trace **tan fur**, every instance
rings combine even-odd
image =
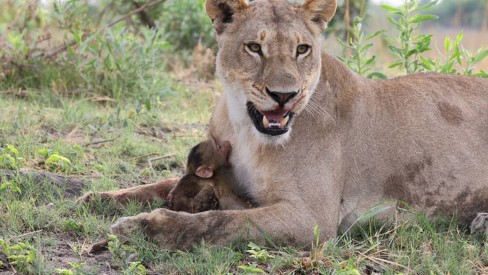
[[[210,126],[210,133],[221,140],[231,140],[233,149],[231,159],[237,178],[236,189],[256,200],[260,207],[238,211],[211,211],[193,215],[177,213],[162,209],[119,220],[112,228],[114,233],[126,235],[132,228],[143,225],[148,235],[166,247],[187,248],[203,239],[214,244],[226,244],[240,236],[263,242],[263,231],[276,242],[298,245],[311,243],[314,225],[320,226],[322,240],[336,236],[339,226],[347,227],[359,216],[376,204],[388,200],[400,200],[432,216],[458,212],[462,221],[468,221],[488,209],[488,80],[473,77],[436,74],[416,74],[384,81],[364,79],[352,72],[334,57],[321,52],[321,31],[326,20],[332,16],[336,1],[326,0],[309,0],[302,6],[279,0],[256,0],[248,4],[234,0],[207,0],[207,9],[217,31],[219,48],[216,69],[226,91],[214,111]],[[296,112],[289,132],[279,136],[269,136],[257,131],[246,109],[246,102],[251,101],[259,111],[274,110],[278,106],[264,91],[266,86],[284,92],[299,89],[299,94],[283,108]],[[311,45],[311,51],[307,56],[296,57],[295,50],[300,43]],[[263,57],[248,51],[245,45],[250,42],[261,44]],[[231,13],[217,9],[219,2],[234,8]],[[172,232],[178,227],[180,233]]]

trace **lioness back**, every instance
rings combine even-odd
[[[458,212],[462,222],[472,221],[477,212],[488,211],[488,80],[474,77],[445,75],[429,73],[411,75],[384,81],[365,81],[365,89],[357,99],[346,119],[352,119],[347,149],[349,168],[344,197],[356,202],[357,206],[344,205],[344,212],[349,214],[354,213],[353,217],[361,214],[375,202],[390,199],[400,200],[429,214],[442,214]]]

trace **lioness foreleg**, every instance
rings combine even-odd
[[[228,245],[232,240],[249,239],[262,244],[268,237],[275,242],[299,246],[307,246],[313,241],[313,229],[317,223],[315,219],[299,209],[283,202],[271,206],[241,210],[208,211],[196,214],[192,214],[181,212],[176,212],[165,209],[157,209],[149,213],[142,213],[135,216],[120,218],[111,228],[112,233],[126,237],[135,229],[141,230],[150,238],[156,241],[164,248],[177,249],[188,249],[202,240],[215,245]],[[326,227],[321,227],[323,239],[335,236],[337,225],[332,224]]]

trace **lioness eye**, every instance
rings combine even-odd
[[[253,52],[259,53],[261,50],[261,46],[259,44],[255,43],[251,43],[247,45],[248,49]]]
[[[310,46],[306,45],[299,45],[297,48],[297,53],[298,55],[303,54],[304,54],[309,50]]]

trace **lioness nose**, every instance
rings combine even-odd
[[[266,87],[266,91],[271,98],[281,106],[283,106],[288,102],[299,93],[297,92],[281,92],[271,91],[267,88]]]

